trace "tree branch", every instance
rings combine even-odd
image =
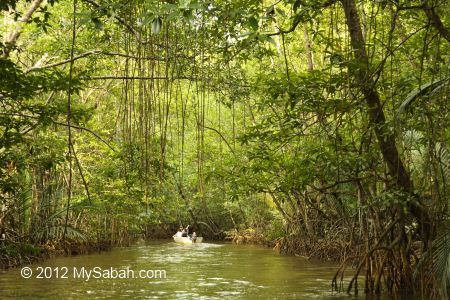
[[[19,21],[19,26],[17,30],[9,35],[9,36],[5,42],[5,46],[3,50],[3,53],[2,58],[8,58],[12,49],[13,49],[17,42],[18,38],[19,38],[26,23],[28,23],[30,19],[33,14],[40,6],[40,4],[44,1],[42,0],[34,0],[31,4],[27,12],[23,15]]]
[[[70,126],[73,128],[89,132],[90,133],[95,136],[95,137],[101,141],[110,148],[113,152],[117,152],[108,142],[103,139],[100,135],[88,128],[83,127],[76,125],[71,124]],[[54,120],[52,120],[53,123],[59,125],[68,127],[66,126],[69,126],[65,123],[58,122]]]
[[[204,128],[207,129],[211,130],[217,133],[226,144],[230,150],[233,154],[234,156],[235,154],[235,153],[233,149],[229,143],[226,139],[222,134],[222,133],[220,132],[216,129],[211,127],[205,126],[203,125]]]
[[[128,29],[136,38],[141,44],[146,44],[150,42],[142,40],[141,34],[131,25],[124,19],[119,16],[115,15],[114,17],[117,21]],[[101,8],[101,5],[96,2],[92,0],[81,0],[95,7],[96,8]]]
[[[92,50],[79,55],[72,58],[71,60],[70,58],[62,61],[51,64],[46,65],[42,66],[38,66],[32,67],[25,71],[25,73],[31,72],[37,70],[55,67],[58,66],[73,62],[77,60],[82,58],[87,57],[94,54],[99,54],[102,52],[99,50]]]
[[[279,31],[271,33],[265,34],[268,36],[275,36],[277,35],[290,33],[294,31],[301,22],[303,18],[300,18],[298,14],[294,16],[294,21],[291,27],[287,30],[279,29]],[[296,1],[301,5],[306,7],[310,9],[317,10],[326,8],[332,5],[338,1],[336,0],[326,0],[324,3],[312,5],[308,5],[302,1],[298,0]]]
[[[437,29],[441,36],[443,36],[449,43],[450,41],[450,32],[444,25],[439,16],[436,12],[434,6],[430,6],[427,0],[423,1],[421,5],[407,6],[400,6],[398,7],[398,11],[403,10],[415,10],[420,9],[424,11],[431,25]]]
[[[70,127],[73,128],[89,132],[102,142],[109,147],[112,151],[117,152],[111,145],[98,134],[90,129],[80,126],[71,124]],[[36,116],[23,114],[17,113],[6,113],[0,112],[0,115],[10,116],[14,116],[26,118],[38,119],[42,118],[40,116]],[[64,123],[56,121],[52,119],[50,119],[54,124],[67,127],[69,125],[66,123]]]
[[[73,143],[70,143],[70,146],[72,150],[75,160],[76,163],[84,185],[87,196],[90,204],[92,204],[92,200],[91,199],[89,190],[87,182],[84,175],[80,161],[78,159]]]
[[[100,55],[115,56],[119,56],[133,59],[152,60],[163,61],[167,61],[163,58],[151,56],[152,57],[140,57],[123,53],[113,52],[107,52],[100,50],[92,50],[87,52],[86,52],[74,57],[72,61],[72,59],[68,59],[58,62],[55,63],[42,66],[38,66],[29,68],[25,73],[26,73],[37,70],[43,69],[50,68],[66,64],[79,59],[98,54]]]
[[[422,8],[425,13],[433,26],[437,29],[441,36],[445,38],[449,43],[450,41],[450,31],[445,27],[440,18],[433,7],[429,6],[426,3]]]
[[[122,80],[194,80],[194,81],[199,79],[195,77],[180,76],[178,77],[152,76],[122,76],[107,75],[103,76],[93,76],[81,78],[84,80],[107,80],[111,79]]]

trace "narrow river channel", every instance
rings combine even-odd
[[[356,299],[343,294],[331,293],[330,283],[336,269],[336,265],[310,261],[297,257],[283,256],[270,249],[257,246],[207,243],[191,245],[181,245],[168,241],[155,241],[124,248],[117,248],[109,252],[71,257],[60,257],[29,266],[33,273],[29,279],[24,279],[21,275],[21,268],[0,271],[0,298],[5,299],[171,299]],[[124,276],[129,278],[106,278]],[[86,276],[91,270],[91,278]]]

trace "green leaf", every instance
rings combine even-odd
[[[266,15],[272,15],[276,12],[275,11],[274,5],[271,6],[266,9]]]
[[[157,34],[161,31],[162,25],[162,21],[160,17],[158,17],[154,19],[151,26],[151,31],[153,34]]]
[[[254,16],[251,16],[248,20],[247,22],[250,27],[254,30],[256,31],[257,30],[259,26],[258,21]]]
[[[293,4],[293,10],[295,13],[300,6],[301,4],[301,2],[302,1],[298,0]]]
[[[103,30],[104,29],[104,25],[103,24],[100,20],[99,18],[94,17],[93,16],[92,21],[97,29]]]
[[[445,78],[447,79],[437,80],[424,84],[410,92],[400,106],[396,113],[397,118],[409,107],[410,107],[413,102],[422,96],[430,92],[436,91],[438,89],[444,86],[447,81],[449,81],[449,78]]]
[[[279,8],[276,8],[275,11],[280,15],[286,17],[287,16],[284,10]]]
[[[266,41],[276,46],[276,42],[275,41],[271,36],[264,34],[263,35],[259,35],[258,38],[258,39],[262,41]]]

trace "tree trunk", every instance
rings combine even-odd
[[[425,1],[424,6],[423,4],[422,8],[430,22],[438,31],[442,37],[446,39],[449,43],[450,41],[450,31],[446,28],[438,14],[436,13],[435,8],[433,5],[428,3],[430,1]]]
[[[379,95],[375,87],[375,83],[371,76],[371,72],[367,55],[359,18],[356,6],[355,0],[341,0],[344,10],[351,42],[358,68],[354,75],[361,89],[368,108],[370,121],[373,125],[382,155],[383,159],[387,165],[389,173],[394,179],[397,187],[412,196],[413,200],[409,201],[407,205],[410,212],[417,220],[420,226],[421,233],[425,243],[429,240],[431,227],[428,213],[419,202],[414,193],[413,183],[406,169],[397,149],[394,132],[388,128],[386,120]]]
[[[26,23],[28,23],[31,18],[33,14],[40,6],[43,1],[44,0],[34,0],[31,4],[27,12],[23,15],[19,21],[19,26],[15,32],[11,33],[5,42],[5,46],[3,52],[3,58],[8,58],[11,51],[14,47],[16,45],[17,41],[20,36],[22,32],[22,30]]]
[[[312,48],[307,27],[304,27],[303,29],[305,44],[305,48],[308,66],[308,72],[312,72],[314,71],[314,67],[313,58]]]

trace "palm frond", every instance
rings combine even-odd
[[[427,94],[433,94],[446,85],[446,84],[449,80],[449,78],[444,78],[446,79],[437,80],[426,83],[411,91],[406,97],[398,109],[396,113],[397,120],[400,116],[402,114],[411,106],[413,102],[422,96],[426,95]]]
[[[422,255],[417,265],[413,275],[414,280],[417,280],[419,275],[423,275],[426,282],[432,283],[437,289],[438,293],[440,293],[443,298],[448,298],[448,288],[450,285],[450,232],[447,230],[438,235],[432,244],[432,247]]]

